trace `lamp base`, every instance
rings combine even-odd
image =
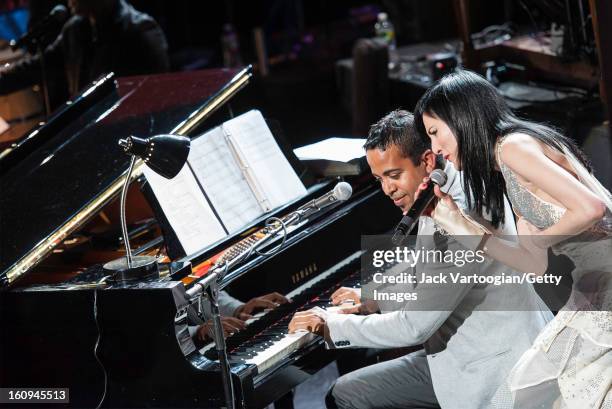
[[[103,269],[108,273],[113,274],[112,281],[122,283],[145,279],[148,278],[159,277],[159,272],[157,258],[153,256],[136,256],[132,258],[132,265],[129,269],[126,256],[104,264]]]

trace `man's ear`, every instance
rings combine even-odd
[[[425,164],[427,173],[431,173],[436,167],[436,156],[432,150],[428,149],[422,154],[421,159],[424,164]]]

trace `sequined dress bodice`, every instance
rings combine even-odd
[[[501,148],[508,134],[498,140],[496,154],[499,167],[506,183],[506,188],[508,197],[515,211],[520,217],[524,217],[527,221],[542,230],[550,227],[559,221],[565,212],[565,209],[542,199],[533,193],[519,182],[517,177],[513,171],[504,163],[500,159]],[[612,215],[608,209],[605,216],[597,223],[588,230],[582,234],[608,235],[612,233]]]
[[[540,229],[545,229],[557,223],[564,213],[564,209],[541,199],[530,191],[519,182],[516,175],[504,163],[500,161],[499,166],[506,183],[507,193],[509,199],[515,211],[532,224]]]

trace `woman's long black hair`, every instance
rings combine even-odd
[[[584,155],[571,140],[549,126],[520,119],[513,113],[495,87],[478,74],[467,70],[460,70],[444,77],[425,92],[416,105],[414,116],[416,129],[422,138],[429,138],[423,122],[424,112],[445,122],[456,137],[458,146],[458,154],[464,177],[463,181],[469,207],[482,216],[484,207],[490,214],[492,223],[496,228],[504,219],[504,196],[506,189],[502,174],[496,169],[495,154],[495,145],[498,137],[517,132],[525,133],[562,152],[565,145],[591,172],[591,167]]]

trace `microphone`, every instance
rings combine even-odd
[[[54,27],[62,24],[68,19],[69,15],[67,8],[63,5],[59,4],[54,7],[48,15],[35,25],[26,33],[17,40],[14,39],[10,41],[9,45],[13,51],[24,46],[29,47],[39,41],[41,37],[47,34],[48,31]]]
[[[301,217],[306,217],[313,213],[318,211],[330,205],[339,201],[344,201],[350,198],[352,194],[352,188],[350,184],[346,182],[339,182],[334,188],[333,190],[305,204],[299,208],[297,210]]]
[[[393,244],[398,246],[401,245],[405,238],[417,222],[418,218],[431,202],[435,195],[434,192],[434,185],[443,186],[447,180],[447,176],[443,170],[439,169],[435,169],[429,176],[429,181],[425,190],[421,191],[419,196],[415,201],[408,211],[403,217],[396,228],[391,240]]]

